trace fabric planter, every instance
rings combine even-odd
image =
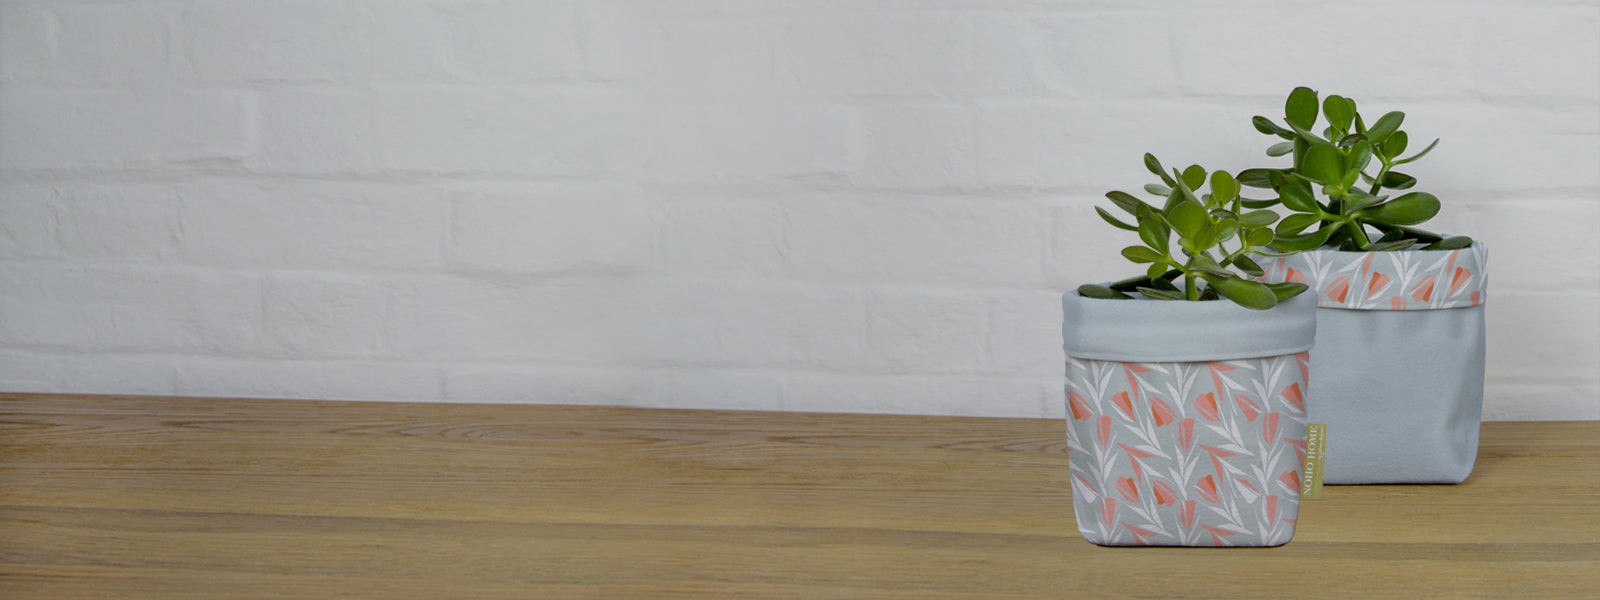
[[[1063,335],[1067,369],[1067,433],[1074,511],[1079,531],[1088,542],[1110,546],[1278,546],[1291,540],[1296,523],[1305,446],[1308,355],[1315,333],[1316,300],[1307,292],[1266,311],[1249,310],[1226,301],[1202,302],[1088,299],[1070,291],[1063,296]]]
[[[1309,421],[1328,424],[1325,484],[1409,483],[1458,483],[1468,478],[1476,458],[1482,403],[1485,354],[1486,246],[1477,241],[1468,248],[1450,251],[1408,250],[1370,253],[1316,250],[1263,262],[1267,281],[1299,281],[1309,284],[1319,300],[1317,342],[1312,355]]]

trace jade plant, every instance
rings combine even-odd
[[[1280,204],[1292,213],[1279,221],[1271,248],[1291,252],[1324,247],[1358,251],[1385,251],[1417,246],[1425,250],[1444,250],[1468,247],[1473,241],[1466,236],[1444,236],[1414,227],[1434,217],[1440,211],[1440,202],[1433,194],[1409,190],[1417,184],[1416,178],[1394,169],[1422,158],[1438,144],[1438,139],[1414,154],[1405,157],[1409,142],[1407,133],[1400,129],[1405,114],[1398,111],[1388,112],[1369,125],[1360,114],[1353,99],[1331,94],[1320,101],[1316,91],[1300,86],[1288,94],[1283,125],[1261,116],[1253,117],[1253,125],[1261,133],[1283,138],[1265,151],[1271,157],[1292,156],[1292,167],[1271,169],[1249,169],[1238,174],[1241,185],[1271,189],[1279,195],[1275,200],[1245,202],[1246,206],[1262,208]],[[1320,118],[1325,127],[1315,130]]]
[[[1115,206],[1134,218],[1131,223],[1118,218],[1103,208],[1095,207],[1101,218],[1116,228],[1137,232],[1142,244],[1125,247],[1120,253],[1135,264],[1147,264],[1146,274],[1104,285],[1082,285],[1077,291],[1084,297],[1106,299],[1131,299],[1141,296],[1161,300],[1203,301],[1224,298],[1247,308],[1264,310],[1307,289],[1306,284],[1289,282],[1268,284],[1246,278],[1262,276],[1264,270],[1251,258],[1251,254],[1272,255],[1265,247],[1276,239],[1272,228],[1279,215],[1268,209],[1245,210],[1248,201],[1240,196],[1240,182],[1227,171],[1208,172],[1198,164],[1169,172],[1155,156],[1145,154],[1145,166],[1162,181],[1144,186],[1146,192],[1165,199],[1161,209],[1125,192],[1113,191],[1106,194]]]

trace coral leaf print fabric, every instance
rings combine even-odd
[[[1487,286],[1487,247],[1481,242],[1475,242],[1471,247],[1449,251],[1406,250],[1386,252],[1347,252],[1318,249],[1289,256],[1265,259],[1260,263],[1266,273],[1259,280],[1267,282],[1295,281],[1307,283],[1317,295],[1320,307],[1371,310],[1424,310],[1476,306],[1485,302]]]
[[[1131,363],[1082,359],[1067,360],[1068,438],[1075,511],[1080,532],[1091,542],[1103,545],[1213,546],[1275,546],[1292,538],[1298,507],[1298,489],[1287,489],[1291,482],[1298,484],[1304,445],[1305,413],[1301,397],[1306,385],[1306,352],[1292,355],[1211,363],[1171,362]]]

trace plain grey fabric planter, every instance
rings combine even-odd
[[[1088,299],[1070,291],[1063,296],[1063,345],[1066,355],[1067,437],[1075,518],[1081,535],[1092,543],[1108,546],[1279,546],[1291,540],[1297,520],[1306,430],[1304,398],[1316,320],[1316,300],[1305,293],[1267,311],[1253,311],[1225,301],[1198,302]]]
[[[1267,281],[1301,281],[1309,284],[1319,300],[1317,346],[1312,355],[1309,421],[1328,424],[1325,484],[1458,483],[1469,477],[1475,462],[1482,405],[1485,354],[1486,246],[1478,241],[1469,248],[1451,251],[1408,250],[1370,253],[1316,250],[1263,262]]]

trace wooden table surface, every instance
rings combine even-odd
[[[1322,597],[1360,598],[1600,598],[1600,423],[1485,423],[1477,470],[1464,485],[1329,487],[1323,500],[1305,502],[1295,540],[1279,549],[1102,549],[1079,539],[1072,521],[1063,423],[1057,420],[838,415],[539,406],[368,403],[0,394],[0,598],[680,598],[863,598],[906,599]]]

